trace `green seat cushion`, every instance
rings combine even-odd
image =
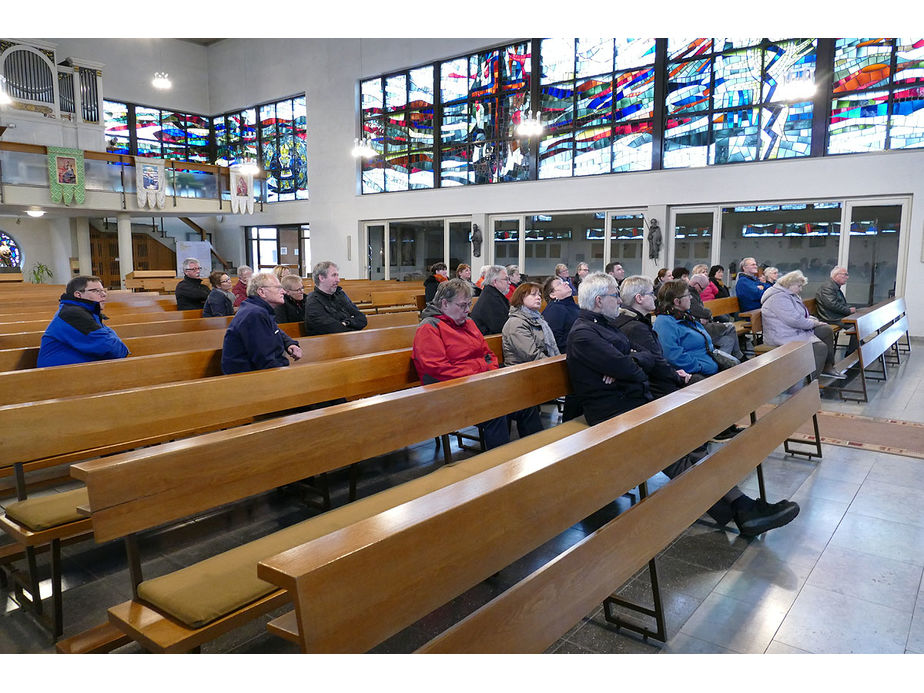
[[[429,474],[364,498],[169,574],[142,582],[137,591],[141,599],[191,628],[199,628],[236,610],[274,591],[276,586],[258,579],[256,565],[262,560],[356,522],[468,477],[583,429],[587,426],[583,419],[562,424],[454,464],[443,467]]]
[[[78,506],[88,504],[87,488],[83,487],[78,489],[31,498],[13,503],[6,508],[6,516],[12,520],[32,531],[40,531],[45,530],[85,518],[76,511]]]

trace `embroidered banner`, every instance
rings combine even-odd
[[[253,185],[253,174],[242,174],[234,168],[230,168],[230,179],[231,209],[233,213],[253,213],[254,206]]]
[[[51,200],[55,202],[62,202],[68,206],[73,200],[80,204],[84,204],[85,194],[84,171],[84,159],[83,150],[48,146],[47,155]]]
[[[161,159],[151,159],[136,157],[136,186],[138,207],[143,208],[147,205],[152,209],[156,208],[163,209],[165,205],[165,162]]]

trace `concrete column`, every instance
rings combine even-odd
[[[53,278],[48,283],[65,284],[71,279],[70,260],[72,247],[69,218],[51,218],[49,225],[49,238],[51,250]]]
[[[92,264],[89,221],[87,217],[75,217],[73,221],[77,244],[77,252],[79,271],[80,275],[92,275]]]
[[[117,228],[119,255],[121,288],[125,290],[125,278],[126,274],[132,272],[134,268],[133,261],[133,253],[131,229],[131,217],[127,214],[119,214],[117,217]]]

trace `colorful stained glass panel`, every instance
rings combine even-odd
[[[385,80],[385,105],[386,111],[391,112],[405,108],[407,105],[407,91],[408,81],[405,73],[388,77]]]
[[[667,110],[669,114],[705,110],[709,108],[710,94],[711,62],[707,60],[697,60],[670,66],[668,80],[668,91],[666,101]]]
[[[714,86],[713,107],[717,109],[753,105],[760,97],[762,60],[762,50],[757,48],[719,55],[715,58],[714,71]]]
[[[409,85],[408,104],[410,108],[420,109],[433,106],[433,90],[434,68],[433,65],[409,71]]]
[[[462,103],[443,107],[441,130],[441,141],[445,144],[463,142],[468,139],[469,129],[468,109],[466,104]]]
[[[563,84],[545,86],[541,87],[541,119],[548,133],[554,133],[568,130],[573,126],[574,114],[573,83],[568,82]]]
[[[498,51],[491,51],[472,55],[469,59],[469,73],[470,77],[469,92],[469,98],[477,98],[494,94],[498,89],[498,84],[500,77],[500,59]]]
[[[653,64],[655,60],[655,52],[656,40],[652,38],[615,38],[615,51],[614,70],[620,70]]]
[[[571,177],[573,169],[573,137],[569,134],[547,136],[539,144],[539,179],[547,179],[565,177]]]
[[[895,82],[899,84],[904,84],[924,81],[924,38],[898,38],[896,48],[897,56]]]
[[[883,150],[885,145],[888,99],[888,92],[871,92],[859,94],[843,94],[833,99],[829,127],[828,153],[832,154]]]
[[[443,62],[441,66],[440,89],[442,104],[446,105],[464,99],[468,96],[469,86],[468,68],[470,63],[467,58],[459,58],[454,60]]]
[[[541,84],[555,83],[573,79],[575,68],[575,39],[553,38],[547,38],[541,40],[540,49]]]
[[[761,144],[760,159],[765,160],[807,156],[811,153],[813,104],[809,102],[789,104],[777,104],[764,107],[761,112],[761,127],[760,140]]]
[[[668,38],[668,59],[672,61],[687,60],[693,57],[704,55],[712,52],[712,39],[704,38]]]
[[[613,172],[638,171],[651,169],[652,163],[652,144],[653,140],[652,123],[648,121],[617,124],[614,129],[611,165]]]
[[[441,153],[441,187],[452,187],[472,183],[473,179],[470,174],[469,163],[470,151],[468,147],[463,145],[444,148]]]
[[[410,189],[432,189],[434,185],[433,159],[432,150],[409,152],[407,165],[409,173],[408,177]]]
[[[758,127],[758,119],[759,113],[757,109],[745,109],[714,114],[712,141],[710,146],[709,159],[709,164],[720,164],[753,161],[757,158],[757,145],[759,140]]]
[[[836,40],[835,46],[833,88],[834,94],[878,87],[888,83],[890,74],[891,52],[891,39],[867,39],[844,38]]]
[[[654,67],[641,70],[621,73],[616,76],[615,111],[615,118],[616,122],[652,118],[654,106]]]
[[[775,44],[770,44],[764,52],[764,79],[762,97],[765,102],[803,100],[811,97],[815,91],[815,76],[817,39],[805,39]]]
[[[612,86],[610,79],[588,79],[577,85],[577,100],[575,126],[580,127],[597,126],[609,124],[612,118],[612,107],[613,103]]]
[[[503,59],[501,77],[504,91],[513,91],[528,88],[531,71],[531,52],[529,43],[518,43],[504,49],[502,53]]]
[[[361,83],[361,106],[363,118],[383,113],[383,91],[381,79],[374,79],[365,81]]]
[[[432,148],[434,143],[433,134],[433,124],[434,122],[432,109],[418,111],[411,111],[408,115],[408,126],[409,146],[413,149],[428,148]]]
[[[889,149],[907,149],[924,147],[924,87],[895,91],[892,107],[892,113],[889,131]]]
[[[709,138],[709,120],[707,116],[698,116],[694,117],[684,117],[668,118],[665,130],[664,142],[663,163],[664,168],[698,167],[707,165]]]
[[[576,49],[576,70],[575,77],[579,78],[611,73],[613,69],[614,49],[614,40],[610,38],[578,38]]]
[[[609,173],[611,169],[612,145],[613,139],[611,126],[587,128],[577,131],[574,136],[575,145],[574,164],[574,171],[573,175],[577,176]]]

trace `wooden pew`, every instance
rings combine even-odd
[[[728,315],[734,315],[738,317],[733,321],[738,337],[750,331],[749,313],[742,313],[739,315],[740,310],[737,297],[731,296],[731,297],[715,299],[703,302],[704,307],[708,309],[712,312],[713,317]]]
[[[419,311],[418,304],[418,297],[424,295],[424,289],[421,287],[399,291],[376,291],[371,294],[371,305],[375,312]]]
[[[213,329],[225,329],[233,317],[231,316],[152,322],[121,324],[113,328],[122,340],[135,337],[203,331]],[[44,333],[43,329],[36,331],[7,334],[0,334],[0,349],[7,349],[39,346]]]
[[[61,601],[60,573],[53,571],[60,562],[60,540],[87,534],[87,524],[75,516],[74,509],[86,497],[83,489],[55,494],[47,499],[25,500],[25,474],[44,471],[70,463],[247,423],[256,417],[339,398],[361,397],[410,387],[420,382],[411,362],[411,348],[407,348],[307,364],[298,368],[284,368],[102,393],[89,397],[68,397],[0,407],[0,422],[18,434],[0,439],[0,475],[16,474],[18,496],[25,504],[8,506],[6,516],[0,517],[0,527],[28,552],[30,581],[19,580],[33,594],[39,594],[34,553],[37,548],[52,543],[52,609],[60,617]],[[55,421],[55,436],[35,436],[36,429],[49,421]],[[487,338],[489,345],[500,360],[500,335]],[[61,619],[55,616],[49,624],[54,634],[61,634]],[[143,417],[126,417],[125,412],[145,412]]]
[[[0,401],[7,405],[66,397],[81,396],[181,381],[221,376],[221,346],[214,348],[173,352],[71,365],[0,372]],[[394,327],[365,329],[361,331],[299,338],[304,358],[290,365],[295,368],[320,361],[411,347],[417,325]]]
[[[117,314],[109,317],[105,324],[111,327],[122,324],[150,322],[160,322],[203,318],[201,310],[188,310],[170,312],[164,311]],[[4,334],[42,330],[47,327],[55,312],[49,313],[49,315],[33,319],[4,322],[0,323],[0,334]],[[109,316],[104,307],[103,313]]]
[[[790,344],[654,402],[392,508],[358,520],[258,563],[258,577],[286,590],[295,604],[295,620],[286,616],[271,622],[270,631],[296,638],[304,652],[363,652],[412,624],[651,477],[673,461],[806,378],[815,369],[811,346]],[[818,388],[813,383],[791,396],[689,471],[681,475],[420,648],[419,652],[541,653],[615,591],[798,428],[819,406]],[[627,459],[624,450],[645,451]],[[116,620],[126,609],[109,610]]]
[[[207,348],[220,348],[223,342],[225,328],[221,329],[159,335],[144,337],[127,338],[123,340],[130,351],[129,358],[152,354],[186,350],[199,350]],[[35,346],[15,349],[0,349],[0,373],[11,370],[30,369],[36,367],[39,348]],[[418,324],[418,316],[412,312],[368,316],[367,330],[388,327]],[[280,328],[295,339],[300,339],[305,336],[303,323],[283,323]]]
[[[90,511],[97,542],[124,537],[305,478],[413,444],[515,409],[544,402],[566,393],[569,385],[563,356],[447,382],[364,399],[323,409],[200,436],[192,446],[172,442],[153,449],[74,465],[73,474],[87,484]],[[137,599],[110,609],[110,620],[149,650],[160,652],[185,652],[285,602],[286,594],[265,584],[257,588],[266,592],[203,624],[185,625]],[[481,455],[373,497],[354,502],[282,531],[283,539],[306,528],[308,532],[324,533],[331,524],[387,502],[396,503],[412,489],[412,493],[455,477]],[[489,459],[504,460],[507,453],[581,429],[582,424],[570,423],[488,452]],[[254,578],[258,558],[244,560],[245,582]],[[156,587],[156,579],[138,589],[141,594]],[[188,573],[201,569],[201,564],[175,576],[184,581]],[[517,398],[498,397],[497,392],[518,392]],[[440,411],[440,416],[419,416],[420,411]],[[258,540],[262,545],[278,541],[274,536]],[[254,548],[249,545],[231,551],[246,553]],[[236,578],[229,576],[220,583],[228,587]],[[219,461],[226,463],[216,475]],[[208,583],[219,584],[205,574]]]
[[[899,343],[904,336],[910,352],[909,326],[904,297],[897,297],[859,310],[841,320],[849,332],[855,334],[859,342],[859,348],[834,365],[837,369],[842,370],[856,365],[859,371],[861,388],[857,389],[838,388],[841,398],[846,400],[868,402],[867,377],[880,380],[887,380],[887,367],[886,354],[891,351],[898,364],[901,362]],[[881,364],[881,378],[866,375],[866,369],[877,361]]]

